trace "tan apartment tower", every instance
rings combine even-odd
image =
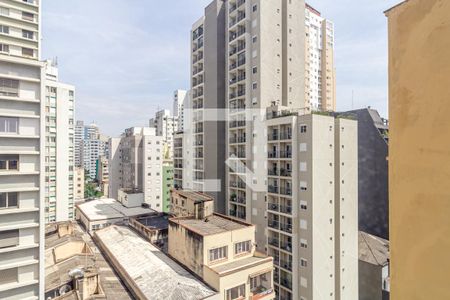
[[[44,74],[40,57],[40,0],[17,1],[13,0],[1,0],[0,5],[0,169],[0,299],[8,300],[17,299],[44,299],[44,218],[45,206],[43,202],[45,190],[43,171],[45,167],[44,156],[45,149],[44,87]]]
[[[448,112],[450,95],[448,84],[450,80],[450,59],[449,55],[450,43],[450,2],[445,0],[410,0],[402,3],[386,12],[389,25],[389,116],[390,127],[389,172],[391,279],[391,299],[450,299],[448,280],[450,276],[450,214],[448,181],[449,177],[450,121]]]

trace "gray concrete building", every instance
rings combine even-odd
[[[355,110],[347,112],[357,117],[358,123],[358,185],[359,219],[359,230],[385,239],[389,239],[389,207],[388,184],[388,121],[382,118],[377,111],[370,108]]]

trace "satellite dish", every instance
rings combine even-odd
[[[77,269],[70,270],[69,273],[68,273],[71,278],[75,278],[75,279],[84,277],[84,271],[80,269],[76,268]]]

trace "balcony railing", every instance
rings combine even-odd
[[[282,261],[281,259],[280,264],[281,267],[290,271],[292,271],[292,262],[283,260]]]
[[[282,277],[280,281],[280,284],[284,287],[289,289],[292,290],[292,281],[290,279],[284,278]]]
[[[243,127],[247,124],[246,123],[245,121],[231,121],[229,124],[229,126],[230,128]]]
[[[281,230],[286,232],[288,233],[292,233],[292,226],[291,224],[281,223],[280,224],[280,228]]]
[[[268,154],[268,158],[279,158],[279,152],[277,151],[269,151]]]
[[[280,190],[280,194],[285,195],[292,196],[292,189],[288,187],[281,187]]]
[[[280,176],[287,177],[292,177],[292,170],[286,169],[280,169]]]
[[[231,157],[236,156],[234,157],[241,158],[245,158],[246,156],[246,155],[245,151],[240,151],[238,152],[230,152],[229,155]]]
[[[279,222],[275,220],[270,220],[268,221],[268,225],[270,228],[277,229],[278,231],[279,227]]]
[[[290,151],[280,151],[280,158],[292,158],[292,152]]]
[[[279,240],[275,238],[268,238],[268,244],[273,246],[275,247],[279,247]],[[275,261],[275,256],[274,258],[274,263]]]
[[[281,132],[280,137],[281,140],[285,140],[292,139],[292,133],[290,132]]]
[[[268,169],[268,175],[271,176],[278,176],[278,170],[276,169]]]
[[[245,183],[240,181],[230,181],[230,186],[232,187],[244,189],[245,187]]]
[[[269,210],[278,212],[279,210],[279,205],[274,203],[268,203],[268,208]]]
[[[279,139],[278,136],[278,134],[277,133],[273,133],[268,135],[268,140],[271,141],[275,141]]]
[[[231,144],[236,143],[245,143],[246,141],[246,140],[245,136],[241,136],[243,137],[231,137],[229,141],[230,141]]]
[[[287,214],[292,214],[292,206],[282,205],[280,205],[280,212]]]
[[[274,186],[270,185],[268,187],[268,192],[270,193],[274,193],[278,194],[279,189],[278,186]]]

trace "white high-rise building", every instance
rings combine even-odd
[[[184,112],[186,103],[188,102],[187,97],[189,97],[189,93],[187,91],[183,90],[177,90],[174,92],[173,111],[173,115],[178,121],[177,126],[177,130],[179,131],[183,131],[184,129]]]
[[[58,81],[58,70],[55,64],[51,61],[45,61],[45,68],[46,75],[45,86],[45,180],[46,184],[45,189],[45,205],[46,209],[45,218],[46,223],[51,222],[57,222],[71,220],[74,215],[74,117],[75,87]]]
[[[174,133],[178,132],[178,116],[171,116],[170,110],[165,109],[157,112],[155,117],[149,120],[149,127],[155,128],[157,136],[161,136],[163,139],[165,145],[168,152],[167,154],[170,159],[173,158],[173,139]]]
[[[274,107],[267,116],[267,179],[268,183],[266,196],[267,236],[267,253],[274,257],[275,273],[275,288],[280,299],[358,299],[358,164],[357,121],[346,119],[345,115],[302,114],[291,110],[282,110]],[[230,201],[238,203],[241,199],[241,193],[239,189]]]
[[[109,144],[109,196],[120,201],[123,194],[129,199],[139,199],[133,203],[147,203],[149,207],[158,211],[162,211],[162,186],[163,182],[162,177],[164,154],[163,152],[164,148],[163,137],[156,135],[155,128],[143,127],[134,127],[125,130],[121,137],[117,138],[111,138]]]
[[[76,121],[74,136],[74,148],[75,166],[77,167],[81,167],[82,165],[82,151],[84,136],[84,122],[82,121]]]
[[[45,143],[45,107],[44,103],[45,79],[43,64],[39,61],[40,53],[40,0],[19,1],[11,0],[1,0],[0,5],[0,26],[1,30],[0,41],[0,300],[27,299],[44,299],[44,264],[45,186],[44,177],[45,163],[44,159]]]
[[[108,157],[108,148],[109,137],[101,134],[99,128],[95,123],[92,123],[83,127],[83,138],[81,142],[81,151],[80,155],[81,159],[81,165],[84,169],[88,171],[88,174],[91,179],[95,179],[97,174],[97,161],[100,156],[104,156]],[[77,126],[77,136],[79,136],[81,129],[82,122],[78,121],[79,126]]]

